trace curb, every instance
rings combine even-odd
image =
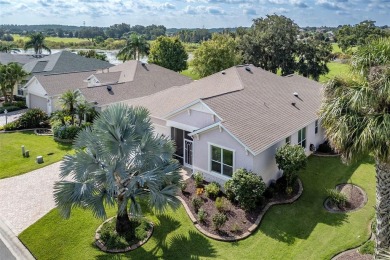
[[[35,259],[28,249],[27,249],[14,233],[12,231],[9,227],[4,219],[0,219],[0,239],[4,244],[7,248],[9,252],[1,252],[0,250],[0,259],[9,259],[11,253],[11,255],[15,258],[13,259],[28,260],[33,260]]]
[[[236,236],[232,237],[224,237],[210,233],[204,229],[198,224],[197,220],[192,213],[186,203],[180,196],[175,196],[180,200],[184,207],[188,215],[195,226],[201,233],[208,237],[219,241],[232,242],[242,240],[250,236],[257,229],[261,222],[264,216],[267,212],[270,207],[274,205],[290,204],[297,200],[302,194],[303,190],[303,185],[300,179],[298,179],[299,189],[297,194],[293,197],[287,200],[283,201],[276,201],[270,202],[264,207],[262,211],[257,218],[254,224],[248,228],[248,230],[241,235]]]

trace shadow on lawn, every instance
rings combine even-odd
[[[151,239],[152,239],[157,243],[154,247],[147,251],[146,252],[147,244],[131,252],[124,254],[117,255],[113,254],[106,254],[95,257],[100,260],[117,259],[158,259],[198,259],[202,257],[216,257],[216,251],[205,237],[201,234],[195,231],[189,231],[188,234],[177,234],[167,238],[168,235],[180,227],[181,223],[168,215],[159,215],[158,217],[159,223],[155,225],[154,232]]]
[[[325,224],[331,226],[340,226],[347,222],[349,217],[347,214],[336,214],[327,212],[323,207],[323,203],[327,195],[327,189],[333,189],[336,184],[350,182],[351,177],[359,166],[361,164],[368,163],[373,164],[372,158],[366,158],[356,163],[349,165],[342,164],[340,158],[324,158],[311,156],[309,159],[307,167],[299,175],[303,183],[304,189],[302,196],[297,201],[292,204],[288,205],[273,206],[266,215],[259,228],[256,232],[262,232],[269,237],[288,244],[293,244],[296,239],[305,239],[309,237],[312,232],[319,223]]]

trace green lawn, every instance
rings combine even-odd
[[[337,43],[333,43],[331,44],[332,46],[332,53],[337,53],[338,52],[342,53],[343,52]]]
[[[339,76],[348,75],[349,71],[349,66],[350,65],[337,62],[329,62],[327,65],[329,69],[329,73],[328,73],[325,75],[321,75],[319,79],[319,82],[324,83],[328,81],[330,79],[336,76]]]
[[[47,36],[49,37],[45,37],[46,42],[47,41],[58,42],[70,43],[71,42],[78,43],[88,41],[88,39],[74,38],[69,38],[65,37],[63,38],[57,37],[53,37]],[[13,34],[12,36],[14,37],[14,41],[21,39],[26,42],[30,38],[27,36],[21,36],[17,34]]]
[[[200,77],[197,73],[196,74],[193,70],[191,66],[190,65],[188,69],[181,72],[181,74],[190,78],[194,80],[196,80],[200,79]]]
[[[15,133],[4,133],[0,134],[0,179],[18,175],[40,168],[61,160],[64,155],[71,150],[71,144],[61,144],[54,141],[52,136],[38,136],[31,132],[17,132]],[[22,155],[21,146],[24,145],[26,150],[30,150],[30,157],[25,159]],[[44,158],[44,164],[38,164],[35,162],[35,158],[40,155]]]
[[[95,219],[90,212],[79,209],[73,210],[70,220],[62,220],[56,209],[52,211],[22,233],[19,237],[37,259],[169,259],[290,259],[329,259],[335,254],[341,251],[361,244],[369,237],[368,226],[370,221],[374,215],[375,189],[375,174],[372,160],[365,160],[360,163],[347,166],[341,164],[339,158],[324,158],[310,157],[307,169],[300,174],[304,187],[303,195],[294,204],[273,206],[266,215],[259,228],[253,235],[242,241],[232,243],[215,241],[207,238],[196,230],[182,207],[176,212],[169,211],[166,215],[157,216],[147,211],[147,216],[156,223],[155,230],[151,239],[141,248],[129,253],[116,255],[106,254],[96,249],[93,244],[94,232],[102,220]],[[326,196],[326,189],[343,182],[351,182],[361,186],[368,194],[369,199],[367,205],[357,212],[346,214],[335,214],[329,213],[323,209],[323,202]],[[110,215],[114,215],[114,209],[110,209]]]

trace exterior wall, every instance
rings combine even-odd
[[[217,117],[210,113],[200,111],[191,109],[187,109],[189,110],[185,110],[178,114],[170,118],[169,121],[173,121],[181,124],[185,124],[185,125],[194,127],[198,129],[206,127],[219,121]]]
[[[199,140],[194,136],[193,149],[193,171],[196,172],[198,171],[204,173],[205,180],[210,181],[216,181],[222,185],[230,178],[221,174],[210,172],[210,144],[211,144],[234,151],[234,156],[233,171],[239,168],[245,168],[249,170],[253,170],[253,156],[249,152],[247,153],[244,147],[239,143],[230,135],[222,129],[222,133],[217,127],[199,135]]]
[[[320,122],[318,123],[319,125],[317,134],[315,134],[315,122],[311,122],[306,128],[306,146],[305,151],[306,155],[310,155],[313,151],[310,151],[310,144],[313,144],[317,150],[319,145],[325,141],[325,134],[324,130],[321,126]],[[298,144],[298,132],[295,132],[295,133],[291,135],[291,144]]]
[[[170,127],[166,126],[166,121],[164,120],[152,117],[151,116],[151,120],[153,124],[154,130],[154,131],[156,134],[160,134],[164,135],[168,137],[170,137],[171,133]]]
[[[264,182],[268,185],[270,184],[272,180],[275,180],[281,177],[282,172],[278,169],[275,158],[275,154],[277,149],[285,144],[285,140],[283,140],[267,149],[261,153],[255,156],[254,161],[254,167],[253,171],[257,174],[258,174],[262,177]]]
[[[36,78],[32,78],[27,84],[27,92],[29,93],[26,97],[26,103],[27,107],[31,108],[30,102],[30,98],[31,98],[29,94],[30,94],[47,99],[47,94],[43,87],[42,86]],[[45,111],[45,112],[49,112],[47,107]]]

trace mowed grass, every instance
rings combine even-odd
[[[200,79],[200,76],[196,73],[194,72],[192,67],[190,65],[188,69],[181,72],[181,74],[190,78],[194,80],[196,80]]]
[[[67,220],[62,219],[56,208],[22,233],[19,237],[37,259],[329,259],[340,251],[362,244],[369,236],[368,226],[374,215],[375,193],[375,176],[372,158],[348,166],[341,164],[340,158],[326,158],[310,157],[308,167],[299,174],[305,188],[302,195],[294,204],[273,206],[266,214],[260,226],[253,235],[244,240],[232,243],[215,241],[204,236],[196,230],[182,206],[175,212],[170,210],[164,215],[156,215],[147,210],[145,215],[156,224],[152,238],[142,247],[125,254],[107,254],[100,251],[94,246],[94,232],[102,221],[93,217],[90,212],[79,209],[73,210],[71,218]],[[326,189],[333,188],[337,184],[347,182],[357,184],[368,193],[368,203],[358,211],[346,214],[335,214],[327,212],[323,207],[323,203],[326,196]],[[110,217],[115,214],[115,209],[108,209]]]
[[[31,132],[17,132],[15,133],[4,133],[0,134],[0,179],[15,176],[49,165],[62,159],[64,155],[72,149],[71,144],[61,144],[54,141],[52,136],[38,136]],[[24,145],[26,150],[29,150],[30,157],[25,159],[22,155],[21,146]],[[38,165],[35,160],[37,156],[43,156],[44,163]]]
[[[345,64],[338,62],[329,62],[327,65],[329,69],[329,73],[320,76],[319,81],[319,82],[324,83],[326,83],[328,80],[333,78],[337,76],[347,76],[350,72],[350,68],[349,64]]]
[[[49,37],[45,37],[46,42],[47,41],[58,42],[70,43],[72,42],[77,43],[84,42],[88,41],[88,39],[74,38],[69,38],[65,37],[63,38],[57,37],[53,37],[47,36]],[[24,41],[25,42],[29,40],[29,37],[27,36],[21,36],[17,34],[13,34],[15,35],[11,35],[14,37],[14,41],[16,41],[20,39]]]

